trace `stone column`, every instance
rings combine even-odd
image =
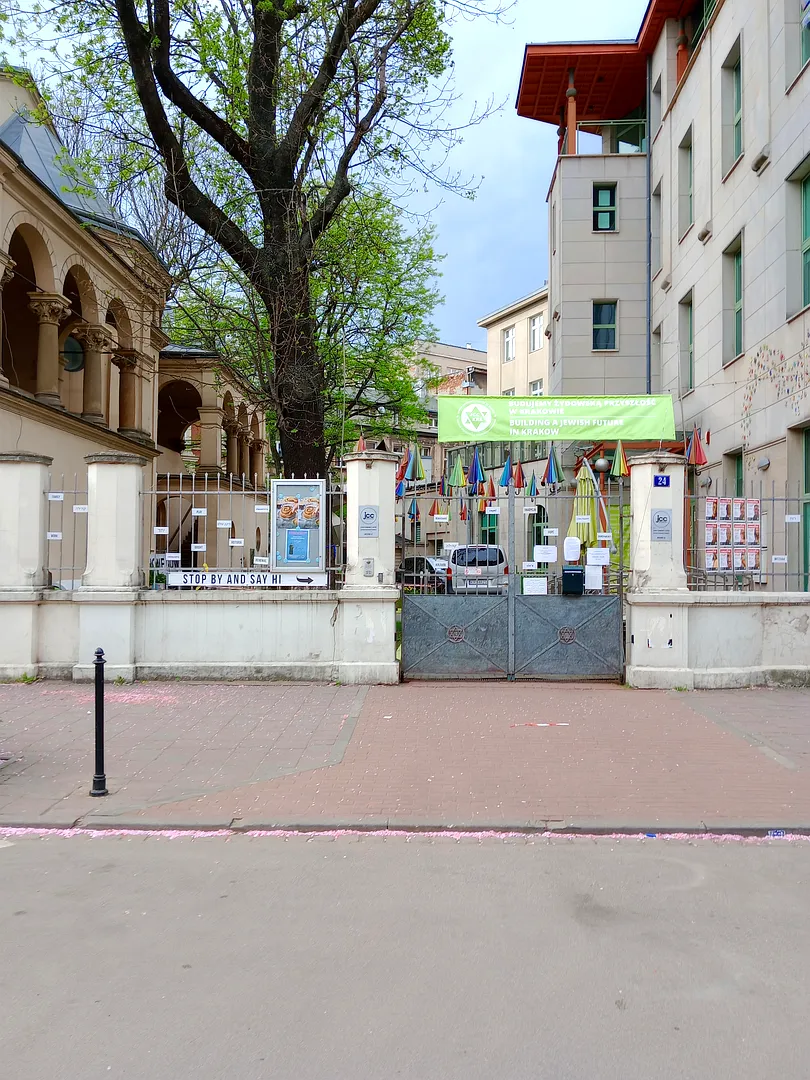
[[[381,587],[394,585],[396,564],[395,535],[395,479],[399,455],[382,451],[365,451],[346,455],[344,459],[347,471],[346,487],[347,499],[347,552],[346,585],[356,587]],[[361,507],[372,507],[377,511],[376,537],[360,536],[360,519]],[[364,559],[373,561],[371,577],[364,574]]]
[[[227,443],[226,444],[226,472],[231,475],[236,476],[239,472],[239,454],[238,431],[237,426],[233,420],[228,420],[226,424]]]
[[[119,369],[120,376],[119,399],[119,420],[118,433],[129,437],[142,438],[144,433],[139,430],[137,420],[137,394],[138,390],[137,361],[136,355],[132,350],[113,354],[112,361]]]
[[[254,440],[250,446],[250,461],[251,479],[255,478],[255,484],[259,487],[264,486],[264,443],[260,440]]]
[[[222,421],[223,413],[221,409],[217,407],[200,406],[199,410],[200,424],[200,455],[199,468],[201,472],[212,474],[222,474],[221,452],[222,436]]]
[[[29,305],[39,320],[36,378],[36,399],[57,408],[63,408],[59,393],[59,352],[58,331],[59,323],[70,307],[68,300],[60,294],[39,292],[30,292],[29,297]]]
[[[75,329],[72,334],[82,342],[84,350],[83,395],[82,419],[98,425],[105,425],[103,398],[103,354],[109,351],[114,343],[103,325],[86,325]]]
[[[34,678],[39,674],[39,638],[38,627],[40,591],[48,583],[46,570],[48,513],[45,494],[48,482],[48,470],[53,458],[31,453],[0,453],[0,562],[0,679]]]
[[[566,92],[568,141],[567,150],[568,155],[577,154],[577,113],[576,102],[577,92],[574,85],[574,70],[572,67],[569,71],[569,86]]]
[[[246,433],[241,433],[239,437],[239,470],[240,477],[243,473],[247,482],[251,482],[250,467],[250,453],[249,438]]]
[[[143,550],[142,493],[143,469],[148,463],[146,458],[126,453],[96,453],[85,457],[88,468],[88,534],[86,571],[73,599],[81,605],[79,615],[79,659],[73,670],[74,681],[93,679],[93,654],[97,647],[103,647],[107,661],[105,676],[109,681],[119,677],[132,681],[135,674],[135,606],[138,588],[143,585]]]
[[[632,458],[630,462],[631,478],[631,592],[645,592],[687,590],[687,581],[684,566],[684,502],[685,460],[683,456],[664,452],[654,452]]]
[[[3,318],[2,297],[3,291],[5,287],[12,279],[14,275],[14,262],[7,253],[0,252],[0,329],[4,330]],[[4,334],[0,334],[0,387],[9,387],[9,381],[7,377],[4,373],[2,360],[3,352],[3,342]]]

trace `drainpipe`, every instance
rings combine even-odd
[[[651,113],[652,67],[652,56],[647,57],[646,116],[646,152],[647,156],[646,165],[646,394],[652,393],[651,349],[651,292],[652,288],[651,269],[651,251],[652,247],[651,226],[651,182],[652,178],[651,161],[651,150],[652,136],[650,119]]]

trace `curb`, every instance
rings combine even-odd
[[[549,838],[631,837],[636,838],[735,837],[740,839],[802,837],[810,836],[810,824],[772,826],[752,823],[718,823],[711,827],[678,823],[660,824],[650,827],[635,823],[492,822],[449,824],[445,822],[408,822],[382,818],[363,822],[346,820],[292,821],[247,821],[235,818],[230,821],[149,821],[128,818],[98,820],[81,817],[73,820],[47,821],[0,820],[0,834],[25,830],[43,834],[50,832],[87,834],[133,832],[183,834],[226,833],[232,835],[334,834],[339,833],[378,835],[485,836],[543,836]]]

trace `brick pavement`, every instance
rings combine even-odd
[[[91,801],[86,794],[92,771],[92,688],[60,683],[0,686],[0,751],[16,759],[0,770],[0,823],[91,823],[184,826],[375,826],[636,828],[651,829],[810,828],[810,691],[767,690],[685,693],[631,690],[609,684],[491,683],[411,683],[400,686],[363,688],[269,684],[206,684],[158,683],[108,689],[108,773],[112,795]]]

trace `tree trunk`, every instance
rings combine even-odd
[[[267,306],[274,363],[274,381],[277,403],[277,426],[285,477],[324,477],[326,473],[326,454],[324,424],[324,371],[318,352],[314,321],[312,316],[308,265],[303,265],[273,278],[262,291]]]

